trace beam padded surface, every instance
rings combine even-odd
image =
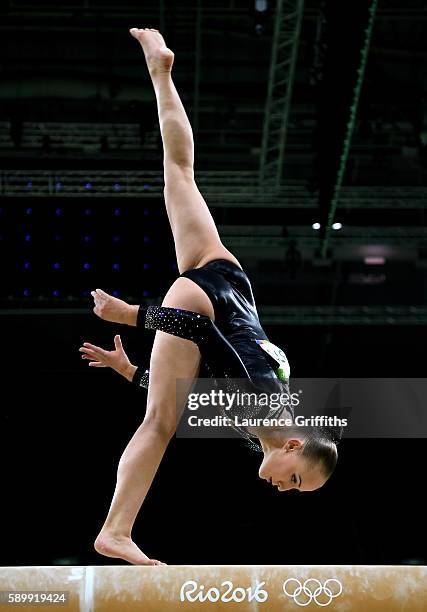
[[[8,567],[0,568],[0,591],[38,591],[67,591],[69,595],[68,605],[11,605],[3,601],[0,605],[1,612],[9,612],[13,609],[38,610],[61,610],[85,612],[164,612],[195,610],[225,610],[282,612],[299,610],[302,606],[307,610],[318,610],[323,607],[344,612],[405,612],[427,612],[427,567],[423,566],[226,566],[100,566]]]

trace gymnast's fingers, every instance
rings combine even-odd
[[[107,356],[108,352],[100,347],[97,346],[90,343],[85,343],[87,342],[83,343],[83,347],[92,351],[96,351],[97,352],[104,357]]]
[[[93,298],[96,305],[97,305],[101,304],[104,300],[104,297],[98,294],[96,291],[92,291],[91,294]]]
[[[87,355],[91,355],[95,353],[95,351],[84,346],[79,348],[79,352],[83,353]]]
[[[81,357],[86,360],[91,361],[95,361],[100,363],[104,363],[103,361],[101,362],[99,356],[95,356],[95,354],[93,354],[93,356],[89,354],[83,354]]]
[[[104,356],[97,352],[90,349],[87,349],[83,348],[78,350],[83,353],[82,357],[83,359],[87,359],[91,361],[96,361],[104,363],[107,361]]]
[[[99,298],[103,300],[110,298],[111,296],[107,293],[101,289],[97,288],[93,293]]]

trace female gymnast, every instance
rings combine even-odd
[[[185,402],[202,362],[214,379],[245,380],[252,389],[283,393],[288,390],[289,367],[284,353],[269,342],[260,324],[249,280],[235,256],[223,246],[208,208],[194,180],[194,146],[191,126],[171,76],[174,55],[157,30],[131,28],[130,33],[141,44],[156,96],[164,153],[164,198],[174,240],[180,275],[167,292],[161,306],[142,307],[128,304],[98,289],[92,292],[95,313],[104,320],[156,329],[148,371],[130,364],[119,336],[115,336],[115,350],[108,351],[86,342],[80,349],[90,366],[112,368],[136,384],[148,387],[146,414],[119,461],[116,487],[107,518],[94,544],[96,551],[109,557],[121,558],[133,564],[158,565],[162,563],[145,555],[131,539],[132,527],[153,480],[167,446],[176,429],[176,414]],[[280,490],[312,491],[322,486],[334,470],[337,459],[336,439],[332,430],[318,428],[307,431],[299,427],[262,427],[239,431],[248,439],[256,437],[264,454],[258,475]],[[291,407],[271,408],[267,406],[261,416],[294,416]],[[188,380],[188,387],[177,398],[176,379]]]

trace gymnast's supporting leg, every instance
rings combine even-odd
[[[132,540],[131,535],[133,525],[154,478],[165,451],[176,429],[177,415],[177,408],[184,406],[193,381],[198,374],[200,359],[198,347],[190,341],[157,331],[150,359],[150,380],[145,418],[125,449],[118,466],[116,487],[107,518],[95,542],[95,549],[101,554],[115,558],[121,558],[133,564],[149,565],[159,564],[145,555]],[[203,303],[198,292],[204,292],[187,278],[179,278],[172,286],[163,300],[163,306],[178,307],[189,310],[200,310],[203,314]],[[185,379],[188,383],[188,389],[181,389],[182,393],[178,398],[176,392],[176,379]]]

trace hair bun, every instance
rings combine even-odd
[[[343,433],[344,428],[341,426],[325,426],[321,428],[322,432],[324,433],[326,437],[336,444],[338,444],[341,439],[342,439]]]

